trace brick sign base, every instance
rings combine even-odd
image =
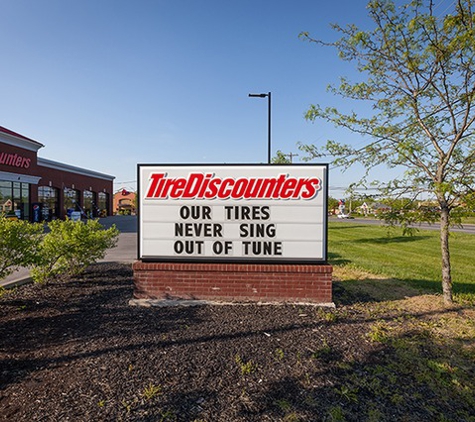
[[[135,287],[134,292],[135,299],[180,299],[271,302],[277,301],[302,302],[325,304],[332,304],[332,267],[328,265],[285,265],[197,263],[161,263],[136,261],[133,265]]]

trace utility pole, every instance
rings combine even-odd
[[[285,157],[289,157],[290,163],[292,163],[293,156],[294,157],[295,157],[299,155],[300,154],[294,154],[291,152],[288,154],[284,154]]]

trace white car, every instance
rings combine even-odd
[[[348,214],[347,214],[341,213],[343,214],[339,214],[338,213],[337,218],[342,219],[350,219],[354,218],[352,217]]]

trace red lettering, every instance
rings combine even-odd
[[[219,189],[218,193],[218,197],[221,199],[226,199],[230,197],[232,192],[231,188],[235,181],[234,179],[230,178],[226,178],[221,182],[221,186]]]
[[[181,178],[177,178],[174,182],[172,189],[170,193],[170,197],[174,199],[179,198],[183,196],[184,188],[186,187],[187,183],[187,179]]]
[[[303,200],[304,199],[310,199],[314,197],[319,189],[321,188],[321,183],[319,179],[317,178],[310,178],[312,179],[308,179],[306,185],[305,183],[306,192],[302,192],[301,196]]]
[[[169,197],[173,199],[273,199],[310,199],[316,196],[321,187],[321,180],[315,177],[310,178],[302,177],[291,177],[287,174],[280,174],[276,177],[241,177],[237,178],[229,177],[222,178],[214,177],[214,173],[191,173],[186,177],[169,178],[166,173],[152,173],[150,177],[145,199],[165,199]]]
[[[14,167],[23,168],[28,168],[30,167],[31,159],[19,155],[15,153],[9,153],[1,152],[0,155],[0,164],[1,164]]]
[[[159,181],[163,179],[166,175],[167,174],[156,174],[156,173],[151,175],[150,180],[149,187],[146,196],[146,198],[151,198],[156,197],[156,193]]]

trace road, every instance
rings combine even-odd
[[[330,222],[351,223],[358,224],[377,225],[381,225],[383,224],[381,220],[373,219],[358,218],[350,219],[340,219],[332,217],[328,217]],[[462,227],[452,227],[451,230],[453,232],[460,232],[470,234],[475,234],[475,225],[471,224],[467,224]],[[437,224],[420,223],[420,224],[412,226],[424,230],[432,230],[439,231],[440,229],[439,225]]]

